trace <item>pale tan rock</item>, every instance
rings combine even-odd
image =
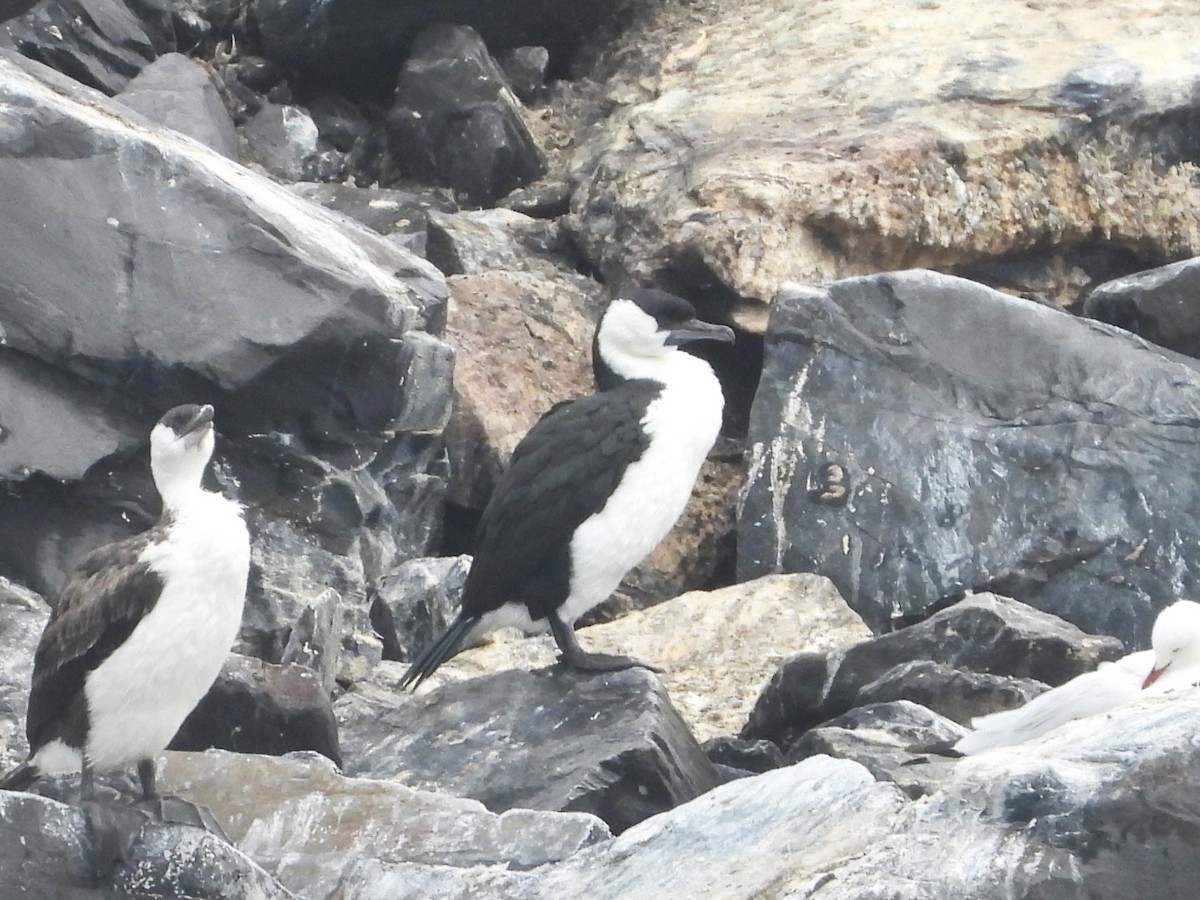
[[[1072,300],[1076,287],[1102,271],[1114,254],[1088,252],[1098,241],[1142,260],[1200,254],[1200,190],[1194,166],[1173,136],[1190,113],[1200,66],[1192,37],[1200,27],[1200,6],[1179,0],[1040,0],[1036,3],[979,4],[971,0],[880,2],[876,0],[703,0],[687,4],[662,4],[652,22],[632,30],[613,57],[608,96],[622,108],[595,127],[575,157],[574,226],[593,261],[612,276],[624,270],[646,280],[689,272],[696,281],[711,277],[745,300],[735,316],[743,328],[762,329],[769,300],[783,280],[817,283],[884,270],[924,267],[965,274],[1025,253],[1046,300]]]
[[[739,732],[762,688],[783,660],[802,651],[832,653],[870,637],[870,632],[826,578],[808,574],[770,576],[711,592],[693,592],[609,623],[578,629],[584,649],[632,656],[659,667],[673,703],[699,740]],[[443,666],[428,683],[432,686],[511,668],[535,669],[555,663],[556,648],[550,635],[500,641],[464,652]]]

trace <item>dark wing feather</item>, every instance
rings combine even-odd
[[[57,606],[42,634],[35,655],[26,731],[32,753],[58,736],[72,746],[81,746],[86,732],[86,710],[83,688],[86,676],[121,644],[153,606],[163,585],[160,578],[137,560],[148,543],[163,536],[164,524],[132,537],[100,548],[85,557],[69,577],[58,598]]]
[[[525,602],[534,618],[542,618],[563,601],[569,589],[570,569],[569,545],[576,527],[603,508],[629,465],[641,457],[649,443],[639,425],[647,406],[658,394],[661,386],[651,381],[630,381],[613,390],[559,405],[544,416],[521,441],[479,522],[473,563],[464,590],[463,613],[476,617],[510,602]]]

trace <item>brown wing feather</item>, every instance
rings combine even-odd
[[[54,613],[45,628],[35,652],[33,677],[26,724],[26,731],[32,753],[51,740],[62,737],[70,746],[83,746],[87,725],[83,689],[86,677],[124,641],[153,605],[161,590],[162,580],[138,559],[147,544],[164,535],[165,523],[133,537],[100,548],[85,557],[73,572],[60,592]]]

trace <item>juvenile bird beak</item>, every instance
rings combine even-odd
[[[1169,662],[1168,664],[1157,668],[1153,668],[1146,677],[1142,685],[1143,690],[1155,683],[1166,670],[1169,666]]]
[[[733,343],[735,339],[734,332],[727,326],[708,323],[697,319],[692,319],[679,327],[671,330],[665,342],[669,346],[675,346],[698,340],[715,340],[729,343]]]

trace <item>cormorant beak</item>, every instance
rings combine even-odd
[[[1152,669],[1143,682],[1142,687],[1143,690],[1147,688],[1157,681],[1170,665],[1170,663],[1166,664],[1166,665]]]
[[[734,332],[727,326],[708,323],[697,319],[692,319],[669,332],[665,342],[666,346],[676,346],[686,343],[699,340],[714,340],[733,344],[735,337]]]
[[[196,436],[197,441],[211,425],[214,417],[214,410],[212,406],[206,404],[201,407],[191,421],[188,422],[180,434],[180,437]]]

